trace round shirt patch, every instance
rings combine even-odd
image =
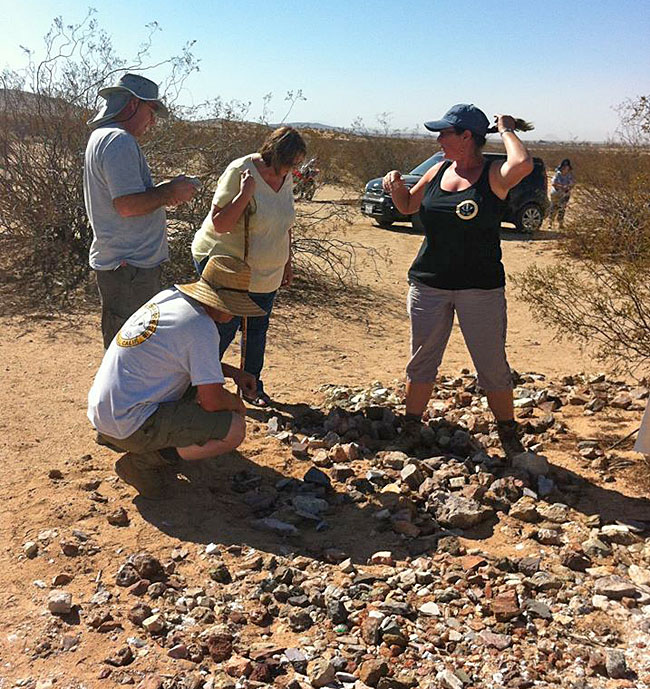
[[[475,200],[470,199],[460,202],[456,207],[456,212],[457,216],[463,220],[470,220],[474,218],[478,214],[479,208]]]
[[[152,336],[156,331],[160,315],[160,310],[158,305],[154,303],[150,303],[145,305],[129,318],[117,334],[117,344],[122,347],[132,347],[140,344]]]

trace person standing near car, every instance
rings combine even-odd
[[[424,123],[427,129],[437,132],[445,159],[437,163],[410,189],[405,186],[400,171],[392,170],[383,179],[383,185],[400,212],[406,215],[419,212],[425,231],[424,242],[409,271],[408,311],[411,323],[411,358],[407,365],[406,416],[411,423],[419,423],[431,395],[439,366],[451,332],[455,312],[478,375],[478,383],[485,390],[489,406],[496,419],[499,437],[508,458],[524,450],[518,436],[518,427],[514,417],[511,373],[505,354],[506,326],[505,273],[501,260],[500,227],[508,192],[533,170],[532,158],[515,132],[517,121],[509,115],[495,115],[496,126],[506,150],[506,160],[487,161],[481,152],[490,129],[487,116],[473,104],[454,105],[440,120]]]
[[[155,185],[138,141],[154,123],[156,116],[167,117],[168,110],[158,96],[158,86],[153,81],[136,74],[127,73],[113,86],[101,89],[98,95],[105,99],[105,104],[88,124],[92,131],[86,147],[83,182],[86,211],[93,231],[93,238],[90,249],[90,265],[95,271],[102,307],[102,332],[105,350],[131,314],[162,289],[161,266],[168,258],[165,207],[177,205],[190,200],[196,191],[195,182],[182,175],[166,182]]]
[[[232,161],[218,180],[211,208],[192,242],[192,254],[199,274],[209,257],[215,254],[233,256],[246,260],[251,269],[250,296],[266,314],[247,319],[247,342],[244,370],[257,378],[257,388],[255,394],[243,393],[248,402],[261,407],[271,405],[271,399],[264,389],[261,374],[263,369],[269,320],[277,290],[282,286],[289,287],[293,278],[291,248],[291,227],[295,218],[292,170],[302,164],[306,151],[306,145],[300,133],[292,127],[283,126],[270,133],[257,152]],[[234,318],[230,322],[219,324],[220,342],[220,359],[241,327],[241,318]]]
[[[565,213],[575,181],[570,160],[565,158],[557,167],[551,182],[552,189],[550,195],[551,201],[551,205],[549,217],[549,229],[553,228],[553,222],[557,216],[559,229],[563,229]]]

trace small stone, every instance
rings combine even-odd
[[[415,464],[407,464],[402,470],[400,474],[402,481],[408,485],[411,490],[417,490],[424,480],[424,477],[420,469]]]
[[[612,600],[620,600],[623,598],[634,598],[638,597],[638,592],[635,585],[630,581],[618,575],[611,575],[597,579],[594,584],[594,590],[596,594],[603,595]]]
[[[435,602],[431,601],[423,604],[419,609],[419,613],[425,616],[440,616],[440,608]]]
[[[510,635],[506,635],[494,633],[487,630],[482,630],[478,636],[488,648],[494,648],[498,650],[504,650],[508,648],[512,645],[512,638]]]
[[[212,660],[218,663],[226,661],[231,657],[233,649],[233,639],[231,635],[226,633],[216,632],[208,635],[207,642],[208,650]]]
[[[443,689],[463,689],[463,681],[458,677],[449,669],[443,669],[437,673],[436,680]]]
[[[133,566],[141,578],[147,579],[153,582],[164,581],[167,576],[159,560],[147,552],[140,552],[130,557],[127,563]]]
[[[555,529],[546,529],[542,528],[533,533],[533,538],[543,545],[554,545],[559,546],[563,545],[562,535],[560,531]]]
[[[303,478],[303,481],[307,483],[312,483],[316,485],[322,486],[329,489],[331,487],[331,483],[329,478],[326,473],[319,469],[315,467],[311,467],[306,473]]]
[[[391,551],[378,551],[372,555],[369,559],[369,564],[376,565],[384,565],[393,566],[394,564],[393,556]]]
[[[232,583],[232,576],[227,566],[223,562],[215,567],[209,570],[209,575],[212,580],[218,583],[223,584],[228,584]]]
[[[318,658],[309,662],[307,669],[307,674],[312,686],[316,689],[324,687],[332,682],[336,679],[336,670],[333,664],[325,658]]]
[[[152,613],[151,609],[148,605],[140,603],[136,605],[130,609],[127,615],[128,619],[136,626],[142,626],[143,622],[147,619],[151,617]]]
[[[78,555],[80,550],[79,545],[76,541],[69,539],[61,539],[60,544],[61,549],[64,555],[68,557],[74,557]]]
[[[122,667],[128,665],[134,661],[134,654],[129,646],[124,646],[119,649],[111,656],[105,659],[104,663],[117,667]]]
[[[367,685],[371,687],[377,687],[380,680],[388,674],[388,665],[385,661],[372,659],[364,661],[359,668],[358,675],[360,680]]]
[[[57,469],[50,469],[48,473],[48,478],[52,479],[53,480],[59,480],[63,479],[63,474],[61,470]]]
[[[514,456],[512,463],[514,468],[520,468],[525,470],[534,477],[547,475],[550,470],[550,465],[548,461],[544,456],[529,452],[525,452]]]
[[[149,633],[154,634],[158,634],[163,632],[166,627],[166,623],[164,617],[162,613],[156,613],[145,619],[142,623],[142,627],[146,629]]]
[[[490,606],[491,612],[499,622],[504,622],[514,618],[521,613],[521,608],[518,600],[516,591],[513,589],[497,596],[491,601]]]
[[[545,520],[560,524],[566,523],[569,519],[569,510],[567,506],[561,503],[555,503],[550,505],[543,503],[537,507],[538,512]]]
[[[613,679],[622,679],[628,676],[628,670],[625,655],[623,651],[618,649],[611,649],[606,651],[606,670],[609,677]]]
[[[127,588],[127,592],[131,595],[138,596],[143,596],[148,590],[151,583],[148,579],[141,579],[131,586]]]
[[[168,657],[175,659],[184,659],[188,658],[188,650],[186,644],[176,644],[169,649],[167,653]]]
[[[55,591],[51,591],[48,597],[48,602],[47,606],[49,611],[53,614],[58,614],[65,615],[70,613],[72,609],[72,594],[62,590],[57,590]]]
[[[229,676],[239,678],[243,676],[248,677],[250,674],[253,668],[252,664],[250,660],[241,656],[233,656],[225,663],[225,671]]]
[[[452,528],[467,529],[480,523],[493,516],[494,510],[480,504],[476,501],[457,494],[449,494],[445,501],[436,513],[436,517],[441,524]]]
[[[628,573],[629,578],[630,577],[631,581],[640,586],[650,586],[650,570],[646,569],[634,564],[629,566]]]
[[[534,599],[527,599],[524,604],[524,608],[529,617],[534,618],[548,619],[548,620],[552,619],[552,614],[549,606],[542,602]]]
[[[290,536],[299,534],[299,530],[293,525],[275,518],[269,517],[264,518],[251,521],[252,527],[258,530],[271,532],[283,536]]]
[[[127,511],[122,507],[120,507],[115,510],[107,515],[107,520],[110,525],[122,527],[127,526],[131,523],[130,522]]]
[[[524,496],[511,506],[509,511],[509,515],[514,518],[529,523],[534,523],[540,520],[535,501],[531,497]]]
[[[572,570],[572,571],[585,572],[587,568],[591,566],[591,560],[583,553],[575,549],[570,548],[565,550],[561,554],[561,564],[566,567]]]
[[[309,459],[309,444],[306,442],[293,442],[291,446],[291,451],[294,457],[301,459]]]
[[[64,586],[72,581],[74,577],[66,572],[57,574],[53,577],[52,582],[52,586],[58,587],[59,586]]]
[[[39,548],[37,543],[33,541],[26,541],[23,546],[23,551],[26,556],[30,559],[36,557]]]

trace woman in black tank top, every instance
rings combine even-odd
[[[473,105],[459,104],[451,108],[441,120],[424,123],[428,130],[439,132],[438,140],[446,159],[433,166],[412,189],[406,189],[399,171],[391,171],[383,178],[384,189],[391,194],[395,206],[404,214],[419,212],[425,231],[425,237],[420,250],[409,271],[412,357],[407,368],[406,414],[408,419],[418,423],[429,401],[440,361],[456,314],[477,370],[480,385],[485,389],[489,405],[496,418],[500,438],[508,459],[522,450],[514,420],[511,377],[505,354],[505,274],[501,260],[499,232],[509,190],[533,170],[532,158],[515,133],[515,127],[527,128],[524,124],[507,115],[495,115],[496,128],[491,129],[484,113]],[[488,131],[499,131],[506,150],[506,160],[487,161],[481,152]]]

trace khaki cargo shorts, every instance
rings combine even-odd
[[[487,391],[512,389],[512,378],[505,351],[507,323],[506,301],[504,288],[451,290],[433,288],[412,279],[408,296],[407,308],[411,324],[411,358],[406,368],[407,378],[413,383],[434,383],[452,328],[455,315],[477,372],[479,386]]]
[[[117,439],[98,433],[97,442],[117,451],[127,451],[140,454],[170,447],[177,448],[193,445],[203,445],[211,439],[224,439],[229,432],[232,420],[232,412],[228,411],[207,412],[198,405],[193,397],[185,396],[179,400],[160,404],[158,408],[143,424],[140,428],[127,438]]]

